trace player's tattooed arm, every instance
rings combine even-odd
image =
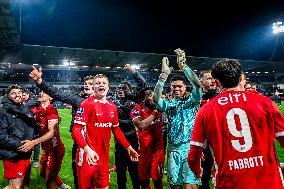
[[[157,110],[154,110],[149,117],[148,117],[144,119],[143,119],[140,117],[138,117],[134,118],[133,123],[138,129],[143,130],[147,128],[147,127],[151,125],[151,124],[159,114]]]

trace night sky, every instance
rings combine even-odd
[[[224,57],[259,60],[270,60],[276,38],[272,33],[272,23],[280,19],[284,20],[284,1],[270,1],[264,2],[250,1],[253,5],[248,4],[249,0],[245,2],[239,1],[235,3],[229,0],[223,4],[219,1],[197,1],[189,0],[185,1],[133,0],[22,0],[22,21],[21,42],[25,44],[79,48],[122,51],[167,54],[174,54],[173,50],[178,47],[185,49],[187,55],[203,57]],[[19,18],[18,9],[18,0],[14,0],[13,8],[16,18]],[[275,60],[278,54],[284,53],[280,42],[276,49]]]

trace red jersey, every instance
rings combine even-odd
[[[269,98],[258,94],[247,91],[228,91],[222,93],[203,106],[199,111],[197,115],[191,140],[192,150],[195,151],[196,146],[203,147],[206,140],[210,146],[214,160],[216,172],[215,176],[216,180],[216,189],[256,188],[261,189],[273,188],[274,189],[283,188],[282,180],[282,176],[279,171],[274,146],[275,137],[284,136],[284,119],[282,113],[273,104]]]
[[[138,132],[139,144],[140,144],[139,149],[140,152],[144,152],[142,151],[149,149],[155,150],[161,148],[163,148],[162,126],[162,114],[163,113],[159,112],[159,116],[156,116],[156,117],[149,127],[146,128],[142,130],[137,128]],[[135,105],[131,112],[131,117],[133,121],[136,118],[140,117],[144,119],[150,116],[153,111],[153,110],[146,109],[140,104],[136,104],[138,105]]]
[[[36,111],[35,118],[37,122],[37,128],[39,132],[39,135],[42,136],[46,134],[49,131],[48,126],[48,122],[54,120],[58,120],[58,122],[60,118],[56,109],[53,105],[49,105],[45,110],[43,107],[39,106]],[[56,147],[59,145],[63,145],[62,141],[60,137],[59,127],[57,125],[56,127],[56,131],[53,137],[50,139],[46,141],[41,143],[42,149],[45,150],[51,149]]]
[[[82,102],[78,110],[77,111],[72,132],[72,136],[81,149],[81,151],[78,164],[81,165],[82,161],[86,161],[85,160],[83,152],[83,148],[87,145],[96,152],[99,156],[99,160],[97,161],[97,165],[103,165],[109,163],[109,150],[111,134],[111,130],[116,138],[125,148],[130,146],[118,126],[119,125],[118,118],[118,114],[116,105],[112,102],[108,100],[105,104],[100,102],[93,96],[89,97],[89,98]]]

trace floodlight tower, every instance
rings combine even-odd
[[[275,51],[278,45],[279,41],[280,41],[281,44],[280,44],[283,51],[284,51],[284,46],[282,38],[282,36],[284,32],[284,27],[283,23],[279,21],[280,22],[277,22],[273,23],[272,30],[274,35],[276,35],[276,39],[273,50],[270,60],[272,60],[274,57]]]

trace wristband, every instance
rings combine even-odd
[[[167,78],[168,78],[168,74],[164,73],[161,73],[159,77],[159,80],[163,81],[161,82],[166,82]]]
[[[154,111],[150,114],[156,117],[159,113],[157,109],[153,110]]]

